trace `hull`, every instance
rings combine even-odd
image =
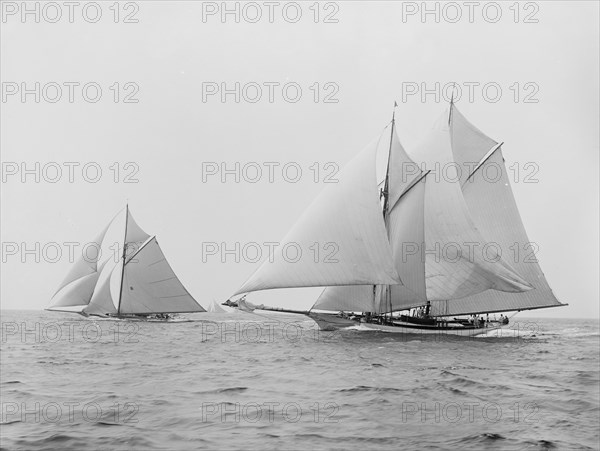
[[[393,333],[425,334],[432,335],[452,335],[469,337],[487,333],[494,330],[500,329],[502,325],[493,325],[486,327],[442,327],[417,325],[399,322],[392,325],[384,325],[372,323],[361,323],[361,326],[370,329]]]
[[[500,329],[507,324],[496,322],[490,322],[480,327],[457,321],[437,321],[434,319],[420,319],[403,316],[399,319],[395,319],[392,323],[388,322],[384,324],[380,324],[375,322],[367,322],[356,319],[344,318],[334,314],[319,314],[311,312],[307,315],[318,324],[321,330],[329,331],[358,326],[362,329],[366,329],[375,330],[392,333],[417,334],[438,335],[451,335],[469,337],[488,333],[492,331]]]
[[[343,318],[336,315],[326,314],[320,314],[311,312],[307,315],[316,322],[321,330],[326,331],[339,330],[337,329],[355,326],[359,323],[357,321],[347,318]]]

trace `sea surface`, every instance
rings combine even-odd
[[[76,315],[31,311],[2,311],[1,368],[1,448],[36,450],[126,449],[143,450],[207,449],[274,450],[289,449],[384,450],[411,449],[512,450],[599,449],[600,400],[599,359],[600,336],[598,320],[558,320],[512,317],[509,329],[489,337],[471,338],[394,334],[357,329],[322,333],[311,320],[288,314],[213,313],[189,315],[186,322],[139,322],[87,319]]]

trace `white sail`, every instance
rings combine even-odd
[[[415,150],[414,155],[430,169],[437,172],[428,175],[425,187],[425,246],[423,250],[425,254],[427,300],[439,300],[458,299],[490,289],[512,292],[522,292],[532,288],[530,284],[507,264],[476,228],[471,218],[469,210],[463,197],[459,181],[446,168],[452,169],[453,160],[447,121],[441,120],[430,132],[426,138]]]
[[[225,311],[214,299],[208,307],[206,311],[210,313],[225,313]]]
[[[419,305],[427,300],[425,269],[425,261],[418,249],[425,240],[425,228],[424,219],[426,179],[422,171],[418,166],[408,155],[400,143],[396,133],[393,133],[388,167],[389,205],[386,225],[393,251],[395,267],[399,274],[402,281],[402,285],[392,285],[389,289],[383,311],[397,310],[406,305]]]
[[[521,219],[513,194],[501,150],[496,142],[484,134],[469,122],[454,106],[451,117],[451,131],[453,158],[464,170],[461,178],[463,195],[471,213],[474,222],[483,235],[493,242],[501,254],[536,289],[520,293],[510,293],[489,290],[482,293],[456,300],[432,303],[433,314],[442,314],[453,315],[486,312],[542,308],[562,305],[552,292],[533,253],[535,246],[530,243]],[[467,180],[471,173],[464,168],[478,168],[477,171]]]
[[[389,294],[384,300],[382,296],[384,292],[380,285],[374,289],[373,285],[329,287],[324,290],[312,308],[326,310],[385,312],[390,310],[390,304],[394,311],[408,302],[420,306],[426,301],[425,284],[425,264],[420,252],[410,252],[414,242],[419,246],[424,240],[424,185],[421,181],[423,174],[416,164],[409,158],[392,127],[391,136],[391,146],[388,167],[388,203],[390,211],[387,220],[387,227],[389,239],[393,252],[394,265],[403,283],[391,286]],[[390,133],[389,127],[383,134]]]
[[[405,309],[424,304],[428,300],[454,300],[492,289],[511,292],[523,292],[531,289],[531,285],[494,252],[495,248],[488,243],[475,227],[462,194],[460,180],[445,171],[454,163],[453,159],[447,122],[441,119],[415,152],[426,168],[437,172],[424,177],[399,143],[396,136],[392,135],[390,158],[388,166],[388,191],[391,207],[387,220],[387,227],[393,251],[395,265],[403,284],[391,286],[388,290],[377,290],[373,294],[373,287],[331,287],[326,289],[312,308],[326,310],[369,311],[378,313]]]
[[[109,259],[103,263],[103,265],[99,270],[99,277],[88,305],[82,311],[87,314],[100,315],[117,314],[118,297],[114,297],[111,291],[111,278],[112,280],[113,288],[112,292],[115,292],[114,287],[118,280],[113,279],[121,274],[114,268],[120,268],[119,262]]]
[[[74,307],[79,306],[81,310],[88,305],[99,277],[100,272],[94,271],[94,272],[79,278],[69,283],[58,292],[52,299],[52,303],[48,308],[48,310],[62,310],[66,307]]]
[[[339,176],[339,183],[328,185],[304,213],[274,252],[243,285],[235,294],[277,288],[372,284],[399,284],[398,274],[394,268],[391,249],[382,216],[377,188],[375,161],[377,146],[377,140],[348,163]],[[285,254],[285,249],[292,250],[290,254]]]
[[[192,297],[175,274],[166,259],[154,236],[141,246],[138,251],[128,259],[124,269],[120,306],[120,314],[128,314],[173,313],[203,312],[205,311]]]
[[[115,218],[108,224],[104,229],[91,243],[87,243],[85,247],[85,254],[80,255],[63,281],[59,286],[52,298],[48,310],[60,310],[65,307],[84,306],[88,304],[90,300],[99,275],[98,268],[98,261],[101,255],[100,250],[107,231]]]

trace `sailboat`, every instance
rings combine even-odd
[[[338,249],[336,262],[307,259],[297,262],[287,261],[276,253],[263,262],[233,296],[276,288],[326,287],[309,311],[272,308],[267,309],[306,314],[315,320],[323,330],[357,325],[383,331],[476,335],[505,326],[509,320],[489,321],[477,315],[562,306],[551,290],[536,260],[528,254],[528,258],[512,259],[516,248],[522,257],[530,244],[514,199],[501,150],[502,144],[491,139],[469,122],[451,101],[449,109],[412,153],[414,160],[410,158],[397,137],[394,117],[380,135],[342,170],[338,184],[327,187],[307,209],[282,242],[281,247],[292,243],[304,250],[317,243],[335,243]],[[376,175],[376,153],[384,150],[388,154],[385,178],[381,190]],[[495,171],[494,178],[484,176]]]
[[[85,249],[56,291],[47,310],[77,313],[87,316],[134,319],[172,319],[171,314],[178,313],[196,313],[205,311],[188,292],[173,271],[162,251],[155,236],[151,236],[141,229],[132,216],[127,204],[109,223],[93,242],[86,244]]]

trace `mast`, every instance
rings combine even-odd
[[[123,249],[123,253],[122,257],[123,263],[121,277],[120,285],[119,298],[117,310],[117,316],[120,316],[121,305],[121,301],[123,288],[123,284],[125,264],[126,257],[127,235],[128,215],[129,217],[128,203],[126,204],[125,225],[124,242]]]
[[[390,141],[389,145],[387,166],[386,173],[386,177],[382,194],[384,199],[383,212],[384,221],[386,225],[386,230],[388,227],[387,221],[389,213],[389,175],[391,156],[395,123],[395,109],[397,106],[397,102],[394,102],[393,114],[392,117],[391,126]],[[392,303],[390,291],[390,286],[386,284],[385,289],[385,300],[389,302],[390,316],[391,321],[392,309]]]

